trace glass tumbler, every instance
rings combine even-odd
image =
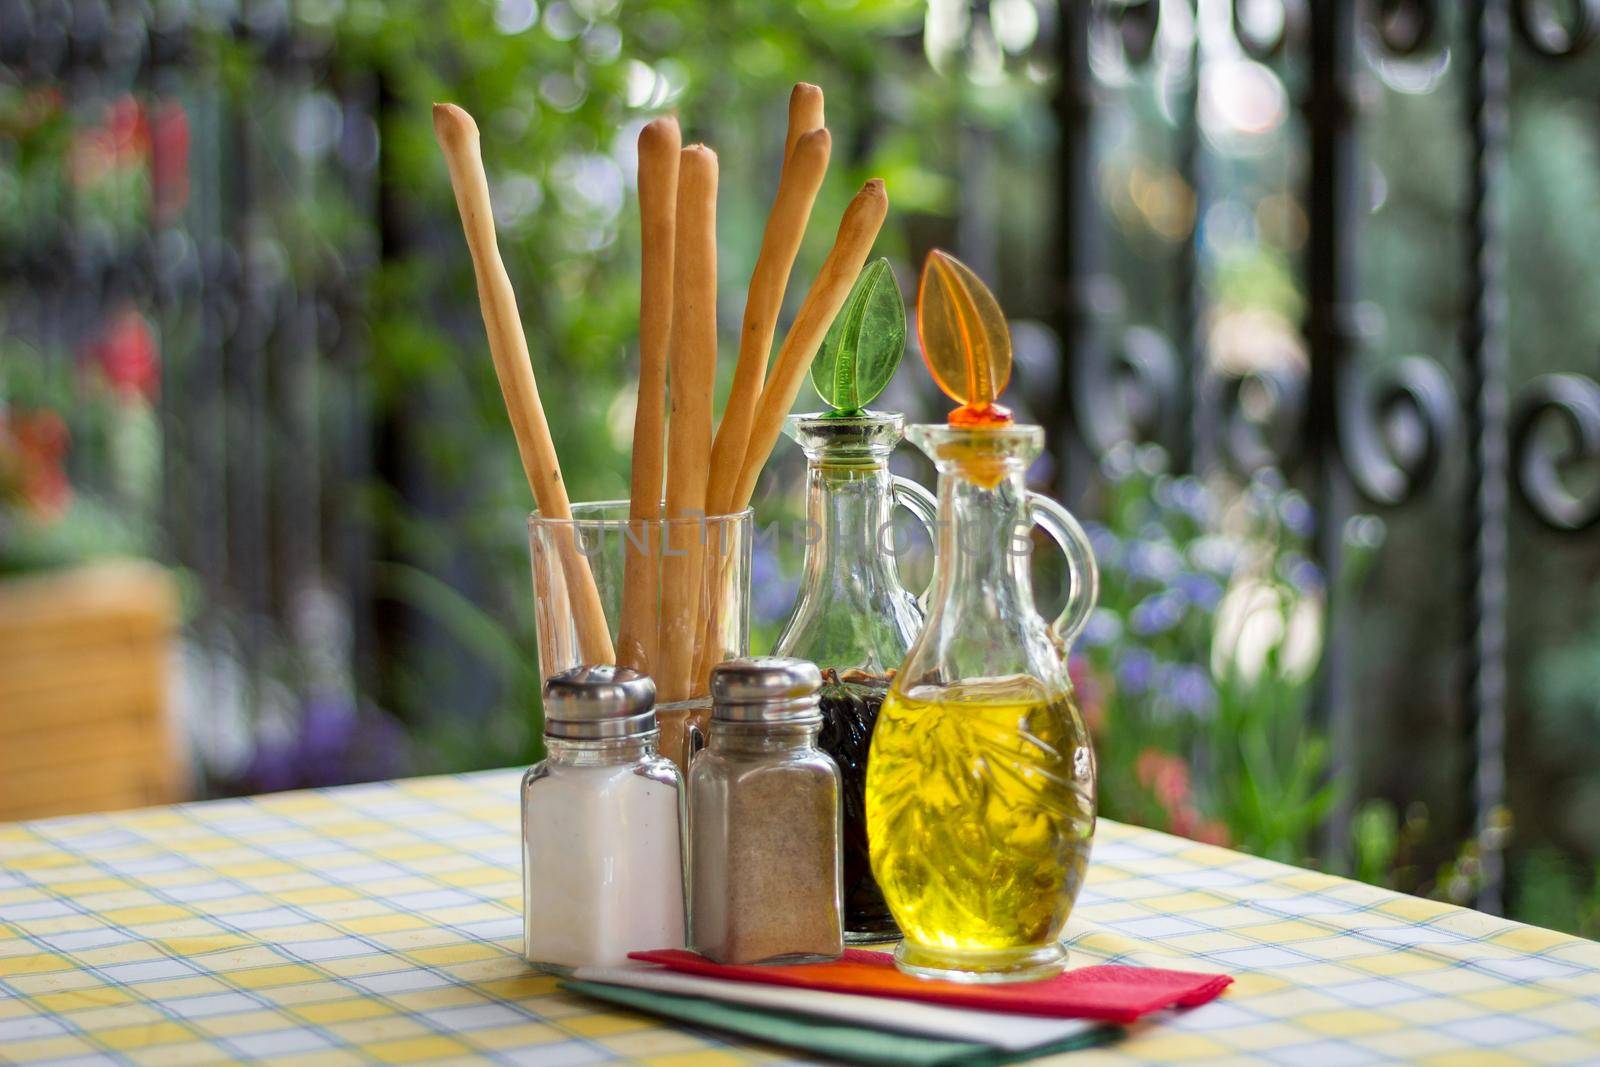
[[[582,598],[578,583],[592,575],[617,663],[651,675],[657,686],[661,752],[686,771],[691,725],[704,730],[709,712],[708,685],[710,666],[747,654],[751,549],[754,535],[752,511],[683,519],[630,520],[628,500],[573,503],[570,519],[549,519],[534,511],[528,520],[541,683],[570,668],[588,665],[583,654],[574,607]]]

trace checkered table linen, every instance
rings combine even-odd
[[[296,1065],[445,1062],[718,1064],[783,1059],[782,1054],[605,1007],[555,991],[554,979],[532,972],[518,956],[521,918],[516,773],[492,772],[0,826],[0,1062],[183,1064],[242,1060]],[[1219,1002],[1135,1030],[1115,1046],[1060,1057],[1082,1067],[1103,1062],[1267,1062],[1304,1067],[1396,1061],[1448,1064],[1600,1062],[1600,944],[1102,820],[1089,881],[1069,926],[1074,964],[1105,961],[1229,972],[1239,980]]]

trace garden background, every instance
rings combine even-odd
[[[878,245],[909,294],[926,250],[948,247],[987,278],[1011,315],[1018,364],[1008,402],[1049,430],[1054,449],[1032,478],[1089,522],[1106,580],[1102,604],[1074,657],[1080,698],[1098,739],[1104,814],[1600,936],[1600,542],[1594,537],[1600,324],[1600,130],[1595,5],[1018,0],[752,0],[733,5],[605,0],[170,2],[3,0],[0,30],[0,589],[111,555],[158,560],[180,593],[169,688],[191,795],[221,795],[523,763],[538,753],[538,686],[524,517],[530,503],[501,408],[429,104],[449,98],[479,116],[501,237],[573,499],[626,497],[634,383],[638,250],[632,148],[640,123],[666,109],[720,154],[721,380],[781,157],[786,97],[797,79],[824,86],[835,153],[796,275],[815,271],[846,198],[868,176],[886,179],[892,213]],[[792,606],[799,558],[782,551],[757,554],[752,644],[763,651]],[[755,501],[763,521],[798,513],[800,456],[782,444]],[[880,403],[924,420],[944,413],[913,351]],[[931,480],[909,448],[896,469]],[[914,552],[904,569],[914,588],[928,568]],[[1041,551],[1042,596],[1060,592]]]

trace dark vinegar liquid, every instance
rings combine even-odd
[[[819,704],[823,719],[818,745],[837,762],[842,777],[842,868],[846,940],[858,943],[898,938],[899,932],[871,870],[867,833],[865,802],[868,756],[874,727],[889,686],[889,679],[856,671],[841,672],[826,670]]]

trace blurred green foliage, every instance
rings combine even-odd
[[[719,152],[719,317],[727,354],[735,350],[739,312],[781,163],[789,89],[800,79],[823,85],[835,150],[789,290],[791,311],[822,258],[845,203],[866,176],[887,177],[897,219],[952,210],[949,178],[918,133],[962,107],[954,88],[931,73],[917,46],[923,5],[908,2],[748,3],[714,11],[693,3],[590,3],[396,4],[347,8],[331,25],[341,62],[374,77],[383,106],[381,181],[387,210],[382,263],[371,288],[370,382],[414,490],[404,500],[381,486],[369,495],[375,519],[399,563],[379,570],[381,593],[445,640],[420,640],[385,658],[382,699],[422,732],[431,765],[441,769],[504,763],[529,754],[536,741],[532,714],[508,718],[499,709],[535,707],[537,674],[527,668],[532,639],[521,516],[529,505],[476,314],[470,269],[427,109],[444,98],[466,107],[479,121],[504,258],[512,276],[542,392],[574,500],[626,497],[636,352],[638,245],[632,193],[634,138],[644,119],[667,108],[678,112],[688,141],[703,140]],[[893,227],[879,241],[878,253],[904,256],[904,233]],[[463,663],[493,680],[462,678]],[[724,390],[733,360],[720,360]],[[451,699],[478,705],[442,710]]]
[[[264,422],[272,449],[308,431],[332,443],[354,413],[371,468],[326,472],[328,495],[366,527],[377,643],[360,667],[362,688],[407,725],[415,771],[454,770],[524,761],[537,749],[537,676],[523,517],[530,504],[485,347],[468,260],[428,113],[434,100],[455,100],[479,119],[502,245],[574,499],[627,495],[638,261],[631,144],[639,123],[668,109],[721,156],[719,317],[728,354],[778,173],[789,87],[805,79],[826,89],[834,159],[794,274],[789,312],[820,262],[848,196],[870,175],[885,178],[893,207],[877,249],[903,280],[917,275],[910,256],[939,243],[974,253],[1014,321],[1058,315],[1062,256],[1050,227],[1061,197],[1052,56],[1019,40],[974,51],[929,15],[967,7],[907,0],[751,0],[737,4],[603,0],[308,0],[292,6],[295,32],[321,44],[328,63],[286,73],[218,19],[194,40],[195,79],[172,91],[193,128],[191,234],[229,237],[257,276],[285,276],[289,293],[344,293],[307,424]],[[1454,707],[1461,476],[1454,450],[1425,498],[1385,516],[1390,536],[1367,591],[1333,589],[1362,619],[1341,662],[1355,735],[1339,798],[1328,790],[1328,740],[1307,725],[1311,671],[1327,639],[1326,592],[1312,591],[1290,486],[1179,479],[1133,462],[1087,503],[1121,551],[1176,552],[1193,595],[1159,628],[1171,580],[1109,566],[1103,615],[1122,629],[1086,651],[1085,704],[1098,700],[1106,812],[1299,862],[1312,856],[1314,831],[1335,800],[1354,804],[1350,860],[1363,879],[1463,901],[1471,891],[1478,841],[1459,844],[1462,732]],[[1266,77],[1222,42],[1217,78],[1247,74],[1282,95],[1282,124],[1235,152],[1191,130],[1183,69],[1119,70],[1098,52],[1092,193],[1107,268],[1122,278],[1120,320],[1202,348],[1232,372],[1258,358],[1303,371],[1304,130],[1294,112],[1296,59]],[[1593,933],[1599,920],[1595,693],[1600,631],[1573,621],[1596,617],[1593,539],[1557,539],[1514,513],[1511,765],[1514,907],[1523,918]],[[15,511],[70,473],[76,502],[52,527],[7,525],[0,564],[17,570],[108,551],[164,552],[157,530],[159,449],[169,483],[190,475],[194,440],[237,434],[236,411],[185,408],[158,429],[150,403],[109,388],[95,353],[9,347],[0,356],[0,401],[12,416],[61,411],[71,447],[56,457],[50,425],[12,417],[0,430],[0,496]],[[1426,353],[1453,369],[1460,322],[1464,145],[1458,60],[1446,57],[1430,80],[1372,69],[1362,125],[1371,218],[1362,230],[1362,360]],[[1600,234],[1592,66],[1518,61],[1511,178],[1511,317],[1517,375],[1578,367],[1600,333],[1600,274],[1588,269]],[[112,245],[148,232],[161,192],[123,155],[141,86],[110,86],[103,99],[69,100],[0,80],[0,243],[25,245],[44,220],[63,220]],[[191,308],[144,309],[171,382],[205,370],[207,325]],[[249,667],[271,676],[264,692],[308,684],[306,665],[334,658],[318,641],[275,632],[276,647]],[[758,559],[758,651],[787,608],[781,566]],[[795,458],[782,444],[757,502],[769,517],[794,512]],[[1051,416],[1057,367],[1021,367],[1009,400]],[[883,405],[939,414],[915,360],[889,386]],[[1199,227],[1205,316],[1198,322],[1174,265]],[[1225,541],[1249,556],[1237,569],[1206,573],[1205,551]],[[202,589],[239,634],[288,624],[245,615]],[[1178,145],[1195,136],[1202,188],[1187,185]],[[1261,655],[1239,659],[1239,613],[1253,617]],[[229,196],[247,181],[252,210],[232,215]],[[1213,512],[1184,510],[1197,487],[1212,496]],[[1309,661],[1289,634],[1316,630]],[[1124,661],[1144,655],[1142,689]]]
[[[1101,602],[1083,636],[1079,678],[1082,703],[1096,738],[1105,814],[1293,863],[1317,863],[1317,833],[1338,797],[1326,736],[1312,724],[1311,700],[1325,645],[1330,596],[1320,569],[1307,556],[1314,519],[1308,502],[1268,469],[1243,485],[1166,474],[1159,449],[1115,449],[1106,460],[1105,521],[1088,524],[1102,572]],[[1358,584],[1381,537],[1381,523],[1357,516],[1345,534],[1346,562],[1336,598]]]

